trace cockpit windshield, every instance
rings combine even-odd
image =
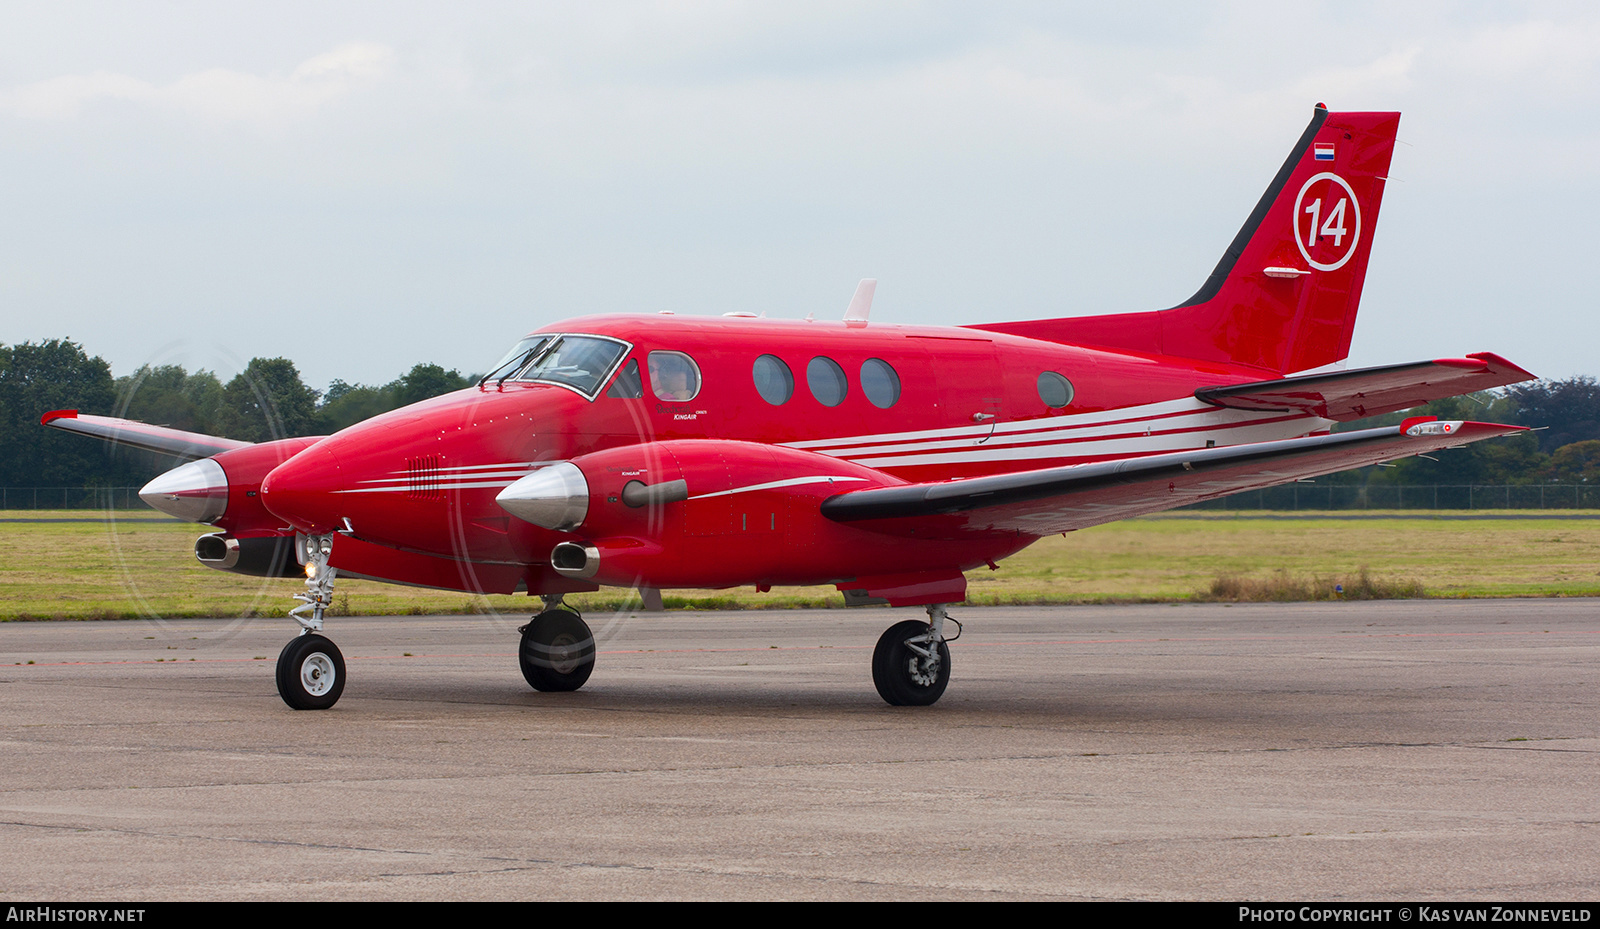
[[[570,387],[592,399],[629,347],[625,342],[602,336],[545,333],[522,339],[484,378],[479,384],[500,384],[508,380],[555,383]]]

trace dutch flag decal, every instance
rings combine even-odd
[[[1314,146],[1314,161],[1326,161],[1330,162],[1334,160],[1335,152],[1335,147],[1333,143],[1316,143]]]

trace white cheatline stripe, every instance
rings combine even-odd
[[[515,482],[510,480],[492,481],[459,482],[441,481],[432,484],[429,489],[433,491],[439,491],[456,489],[495,488],[504,488]],[[397,483],[389,486],[334,490],[333,493],[346,493],[409,492],[412,488],[407,483]]]
[[[994,425],[979,424],[930,430],[845,436],[827,439],[782,443],[786,447],[811,450],[838,449],[850,454],[856,452],[850,446],[875,445],[890,443],[944,440],[943,443],[928,441],[930,446],[1016,433],[1040,433],[1039,438],[1049,438],[1051,433],[1064,432],[1100,427],[1096,433],[1128,428],[1141,421],[1161,418],[1199,415],[1208,419],[1207,414],[1245,414],[1242,418],[1261,417],[1262,411],[1229,410],[1205,403],[1191,396],[1167,401],[1082,414],[1054,417],[1047,420],[1024,420]]]
[[[533,472],[525,469],[474,473],[470,474],[436,474],[439,481],[471,480],[486,479],[508,477],[516,479]],[[401,472],[394,476],[363,480],[356,483],[363,484],[406,483],[414,479],[411,475]],[[418,477],[426,472],[418,471]]]
[[[1145,434],[1183,433],[1192,434],[1256,425],[1272,419],[1285,420],[1285,414],[1269,411],[1218,410],[1216,416],[1199,413],[1164,418],[1126,421],[1107,426],[1069,428],[991,436],[979,441],[903,443],[812,450],[819,454],[856,460],[868,455],[945,452],[972,449],[981,445],[986,448],[1034,443],[1044,444],[1059,440],[1083,442],[1099,438],[1130,438]],[[1308,421],[1303,417],[1296,417],[1299,424]]]
[[[513,469],[529,470],[557,463],[557,461],[538,461],[536,462],[510,462],[490,464],[450,466],[437,468],[440,471],[479,471]]]
[[[1216,411],[1221,408],[1202,402],[1192,396],[1147,404],[1080,414],[1052,417],[1047,420],[1024,420],[995,425],[981,424],[904,432],[860,435],[782,443],[788,447],[807,449],[886,442],[944,438],[953,439],[1023,431],[1082,427],[1178,413]]]
[[[1082,454],[1097,454],[1095,439],[1133,441],[1128,450],[1139,451],[1147,444],[1143,439],[1170,434],[1223,438],[1230,444],[1245,440],[1237,434],[1255,427],[1276,426],[1264,435],[1271,437],[1289,437],[1328,427],[1328,421],[1302,416],[1287,418],[1283,412],[1228,410],[1206,405],[1202,408],[1164,414],[1158,418],[1132,419],[1121,417],[1101,424],[1054,427],[1023,433],[1014,427],[1033,424],[1006,424],[1008,435],[992,435],[974,441],[969,436],[956,441],[896,442],[873,444],[864,437],[833,441],[832,447],[813,444],[812,452],[874,466],[897,462],[936,463],[948,461],[1056,457],[1061,455],[1025,452],[997,453],[996,448],[1034,443],[1036,449],[1060,449],[1064,445],[1083,445]],[[885,434],[878,439],[891,439],[909,434]],[[1139,435],[1142,426],[1146,435]]]
[[[439,481],[451,481],[508,477],[516,479],[547,466],[562,463],[566,460],[545,461],[524,463],[501,463],[486,465],[472,465],[445,467],[433,469],[440,474]],[[389,477],[362,480],[359,484],[408,484],[418,472],[406,469],[391,471]],[[448,471],[473,471],[478,472],[447,475],[442,473]]]
[[[868,480],[867,478],[854,476],[819,475],[780,480],[692,496],[688,499],[703,499],[722,496],[826,481],[830,483],[839,482],[856,482]]]
[[[1199,448],[1205,438],[1215,438],[1221,446],[1296,437],[1318,428],[1315,421],[1299,420],[1291,422],[1260,424],[1244,424],[1232,428],[1173,434],[1156,433],[1150,436],[1127,436],[1110,439],[1063,442],[1024,446],[978,446],[961,449],[930,449],[925,453],[856,457],[843,452],[833,455],[866,467],[891,468],[918,465],[957,464],[1048,459],[1074,459],[1120,457]]]

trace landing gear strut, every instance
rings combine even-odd
[[[880,696],[893,706],[924,706],[934,704],[943,693],[949,680],[951,666],[950,653],[943,634],[944,623],[949,617],[942,603],[927,606],[930,622],[907,620],[891,626],[879,639],[872,660],[873,679]]]
[[[287,644],[279,656],[276,669],[276,684],[280,696],[289,707],[298,710],[328,709],[337,702],[345,685],[345,665],[342,655],[333,642],[320,634],[326,609],[331,605],[331,594],[337,570],[329,565],[333,536],[324,535],[297,537],[298,553],[306,568],[306,592],[294,595],[303,604],[288,612],[302,628],[300,636]]]
[[[561,595],[543,596],[545,609],[519,630],[521,634],[519,661],[524,677],[534,689],[544,692],[567,692],[576,690],[586,682],[595,666],[595,644],[591,630],[576,611],[563,605]]]

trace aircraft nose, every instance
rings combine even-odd
[[[338,510],[343,482],[339,461],[331,451],[318,445],[301,452],[268,473],[261,485],[261,501],[268,511],[303,532],[317,534],[329,532],[340,527],[341,521]]]

